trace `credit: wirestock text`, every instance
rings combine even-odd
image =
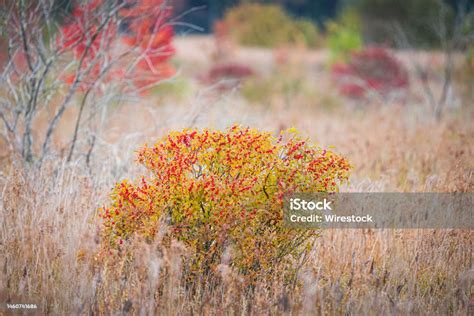
[[[368,214],[361,216],[355,215],[351,215],[343,216],[332,214],[316,214],[312,213],[310,214],[291,214],[289,218],[291,222],[296,223],[364,223],[373,222],[373,217]],[[291,198],[289,202],[290,202],[290,210],[293,211],[333,211],[331,206],[332,202],[325,198],[319,201],[310,200],[308,201],[304,199],[300,198]]]
[[[357,193],[353,192],[333,193],[317,192],[313,193],[293,193],[284,198],[284,220],[289,227],[314,229],[325,228],[456,228],[471,229],[474,225],[472,213],[474,197],[473,193],[376,193]]]

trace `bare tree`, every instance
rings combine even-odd
[[[62,16],[63,22],[58,24],[56,0],[43,0],[33,1],[20,0],[7,2],[0,14],[0,35],[7,38],[7,57],[0,66],[0,135],[11,151],[21,157],[24,162],[40,165],[47,155],[52,154],[52,139],[66,110],[72,106],[77,106],[72,134],[68,147],[62,149],[67,158],[71,160],[77,147],[81,129],[88,125],[92,128],[92,120],[100,108],[113,101],[117,101],[127,93],[138,94],[174,74],[172,68],[166,63],[173,52],[170,42],[172,31],[169,6],[166,1],[157,1],[153,7],[136,0],[91,1],[76,2],[72,13]],[[88,160],[94,143],[89,141],[89,148],[83,148]],[[35,124],[41,116],[46,123]]]
[[[443,55],[443,70],[441,88],[440,92],[436,93],[432,87],[428,78],[428,71],[425,66],[421,65],[416,58],[411,58],[417,77],[421,81],[423,90],[428,104],[432,111],[435,118],[439,120],[441,118],[446,105],[450,103],[450,96],[452,96],[453,82],[453,75],[455,63],[455,54],[464,50],[468,44],[474,42],[474,12],[471,4],[467,0],[459,1],[454,19],[448,19],[449,10],[446,4],[439,2],[439,14],[437,22],[430,26],[432,30],[437,36]],[[395,29],[398,39],[397,41],[400,48],[409,49],[413,49],[414,45],[409,41],[407,36],[400,25],[395,25]]]

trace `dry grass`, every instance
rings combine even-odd
[[[328,109],[325,105],[333,96],[315,80],[316,91],[306,95],[297,95],[289,105],[282,97],[276,97],[267,105],[248,104],[236,90],[217,96],[194,87],[199,93],[179,103],[167,103],[157,106],[158,100],[151,98],[141,104],[126,105],[110,111],[91,166],[86,168],[82,160],[67,164],[58,159],[48,161],[41,170],[25,174],[10,156],[0,163],[0,303],[38,303],[38,314],[255,314],[426,314],[466,314],[473,297],[472,231],[448,230],[324,230],[316,243],[309,261],[300,271],[296,285],[288,286],[277,271],[253,288],[248,288],[244,277],[233,271],[226,256],[216,271],[192,290],[184,286],[182,260],[189,250],[178,242],[158,239],[151,244],[138,240],[131,241],[123,254],[100,254],[100,222],[96,216],[96,208],[105,202],[107,194],[117,179],[134,176],[133,151],[146,141],[155,139],[171,129],[187,126],[208,126],[220,128],[236,122],[275,131],[295,125],[305,134],[325,145],[333,145],[355,165],[352,181],[345,191],[473,191],[474,149],[473,107],[454,109],[439,122],[432,120],[426,110],[416,105],[368,105],[363,109],[345,106]],[[309,82],[326,70],[316,62],[305,76]],[[117,256],[112,266],[103,263]],[[184,64],[192,57],[179,56]]]

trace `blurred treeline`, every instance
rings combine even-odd
[[[311,21],[321,32],[325,32],[333,20],[347,28],[356,27],[358,32],[362,35],[364,42],[401,46],[408,46],[423,48],[432,48],[440,45],[441,37],[447,38],[451,36],[450,31],[454,27],[460,8],[471,13],[474,8],[474,0],[408,0],[404,1],[396,0],[168,0],[180,22],[175,25],[176,34],[203,33],[211,33],[216,22],[225,17],[229,10],[243,4],[253,3],[264,4],[271,4],[280,6],[288,16],[297,20]],[[68,14],[76,0],[56,0],[58,18]],[[471,18],[466,22],[464,28],[470,29],[474,28],[474,23]],[[13,0],[0,0],[0,8],[7,3]],[[355,23],[359,25],[350,25]]]
[[[181,0],[172,0],[173,4],[178,12],[184,12],[192,8],[201,7],[203,8],[184,17],[184,20],[189,23],[203,27],[203,32],[210,32],[215,21],[223,17],[223,16],[228,9],[243,3],[277,4],[282,6],[289,14],[296,17],[307,18],[322,26],[325,21],[336,16],[338,10],[342,5],[343,1],[339,0],[259,0]]]
[[[407,1],[393,0],[171,0],[177,13],[186,12],[194,7],[199,9],[183,16],[182,21],[201,27],[203,32],[211,32],[215,21],[223,17],[227,10],[240,4],[245,3],[278,4],[292,17],[308,19],[314,22],[321,30],[325,29],[328,20],[335,20],[345,11],[351,10],[357,13],[363,22],[364,38],[369,41],[380,42],[393,40],[395,29],[408,34],[408,39],[420,46],[431,46],[439,41],[439,21],[448,25],[452,23],[459,7],[474,9],[474,0],[411,0]],[[193,31],[182,27],[179,31]]]

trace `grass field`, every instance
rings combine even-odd
[[[291,286],[285,285],[277,270],[250,289],[242,276],[231,267],[225,257],[212,274],[212,282],[204,282],[191,292],[184,286],[181,260],[190,250],[175,240],[167,248],[159,237],[153,244],[136,239],[127,246],[127,251],[139,255],[119,257],[112,271],[100,264],[100,221],[97,217],[97,208],[107,202],[107,194],[117,180],[136,177],[142,171],[134,161],[134,152],[145,142],[151,143],[171,130],[187,127],[210,127],[222,129],[235,123],[275,132],[295,126],[313,142],[326,146],[335,146],[335,151],[347,158],[354,166],[350,182],[341,191],[355,192],[472,192],[474,188],[474,114],[473,101],[453,97],[440,120],[435,119],[426,104],[420,83],[413,78],[408,96],[403,102],[377,99],[356,102],[342,98],[331,84],[327,66],[327,53],[323,51],[287,51],[284,64],[276,62],[275,51],[234,47],[231,58],[252,67],[258,75],[256,81],[221,91],[218,86],[205,86],[197,78],[210,67],[214,58],[212,39],[204,37],[178,38],[176,62],[179,72],[175,79],[141,101],[132,100],[107,108],[98,120],[101,127],[90,164],[86,165],[82,155],[69,164],[59,159],[49,159],[40,170],[27,174],[15,163],[15,157],[3,154],[0,166],[0,302],[37,303],[37,314],[180,314],[244,315],[287,314],[363,314],[374,315],[397,314],[452,314],[467,315],[473,307],[473,232],[469,230],[367,230],[324,230],[316,241],[310,257]],[[442,85],[438,79],[440,56],[435,53],[397,52],[397,56],[409,66],[412,59],[431,65],[433,89]],[[65,145],[72,128],[67,114],[55,139],[56,146]],[[270,86],[257,84],[266,80],[271,81]]]

